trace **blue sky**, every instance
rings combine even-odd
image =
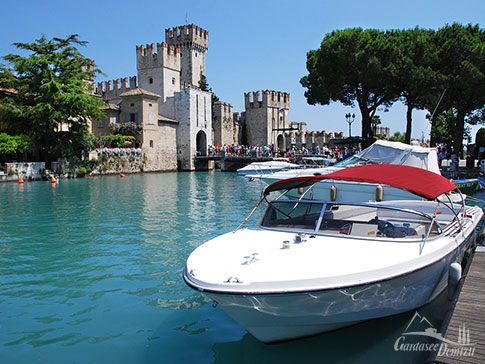
[[[387,29],[420,27],[435,29],[454,22],[484,25],[485,5],[484,0],[431,0],[383,1],[377,0],[317,1],[255,0],[237,1],[208,0],[204,1],[104,0],[99,1],[45,0],[2,0],[2,21],[0,25],[0,55],[17,52],[13,42],[32,42],[43,34],[50,38],[56,36],[63,37],[76,33],[89,44],[80,51],[94,60],[105,75],[98,77],[97,81],[107,80],[136,75],[135,45],[164,42],[164,30],[187,22],[198,25],[209,32],[209,50],[206,56],[206,74],[209,85],[221,100],[233,104],[236,112],[244,111],[244,92],[267,89],[290,92],[290,121],[307,122],[309,130],[333,132],[342,131],[347,135],[348,127],[344,115],[349,112],[357,114],[352,127],[352,135],[361,134],[361,117],[358,108],[345,107],[338,103],[325,106],[312,106],[307,104],[299,79],[306,74],[306,52],[318,48],[324,36],[334,30],[352,27]],[[389,112],[378,112],[384,125],[391,127],[391,133],[405,131],[405,108],[397,103]],[[424,112],[414,111],[413,137],[419,138],[430,131]]]

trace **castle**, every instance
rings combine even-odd
[[[198,88],[201,77],[205,75],[205,54],[208,49],[208,32],[194,25],[184,25],[165,30],[165,42],[140,46],[136,47],[137,76],[123,78],[112,81],[98,83],[95,91],[106,103],[106,117],[90,126],[95,135],[106,135],[118,130],[129,130],[136,135],[137,143],[142,149],[146,159],[145,170],[174,170],[178,168],[184,170],[194,170],[193,155],[206,153],[208,144],[212,139],[212,118],[211,93]]]
[[[141,148],[144,156],[146,171],[195,170],[194,156],[207,154],[208,145],[231,145],[235,144],[262,145],[271,145],[283,151],[296,147],[304,146],[311,150],[316,143],[323,145],[332,134],[307,132],[305,123],[290,123],[289,118],[290,97],[289,93],[267,90],[244,93],[245,112],[235,113],[231,104],[221,101],[212,104],[212,93],[201,89],[200,82],[205,75],[205,55],[208,50],[208,32],[192,24],[165,29],[165,42],[154,44],[136,46],[137,76],[126,77],[111,81],[99,82],[94,88],[94,92],[106,102],[104,119],[91,123],[91,131],[98,136],[107,135],[117,131],[136,135],[136,146]]]

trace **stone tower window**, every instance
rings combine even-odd
[[[175,77],[172,77],[172,84],[175,85]]]
[[[152,84],[153,83],[153,79],[151,76],[149,79],[149,83]]]
[[[150,148],[153,148],[153,140],[150,140],[149,143]]]

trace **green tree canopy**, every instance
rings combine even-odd
[[[95,68],[94,63],[82,55],[76,47],[87,43],[78,39],[78,35],[72,35],[64,39],[56,37],[48,41],[44,36],[32,43],[14,43],[17,48],[28,53],[28,55],[9,54],[3,57],[8,63],[8,67],[2,67],[0,74],[1,85],[16,90],[16,94],[0,99],[0,116],[3,122],[7,124],[6,129],[15,134],[23,133],[32,137],[42,158],[77,155],[82,153],[83,140],[88,130],[88,122],[102,117],[103,113],[100,107],[104,104],[101,99],[92,95],[89,81],[94,79]]]
[[[393,102],[400,100],[407,106],[405,142],[410,142],[412,127],[412,110],[417,109],[434,110],[441,95],[446,91],[437,115],[441,114],[441,120],[433,119],[433,127],[441,128],[431,135],[440,139],[444,132],[452,134],[444,139],[453,141],[454,149],[461,152],[465,130],[465,121],[472,123],[485,122],[485,32],[477,26],[452,24],[435,31],[417,28],[405,30],[380,31],[371,29],[365,30],[358,28],[339,30],[326,35],[323,40],[319,49],[309,51],[307,55],[307,66],[308,74],[301,79],[301,84],[306,88],[305,95],[309,104],[319,104],[324,105],[338,101],[345,105],[354,106],[356,102],[362,114],[362,137],[369,139],[373,138],[372,119],[378,109],[385,109],[391,106]],[[445,127],[446,121],[454,124]],[[445,142],[436,138],[434,142]],[[449,117],[450,110],[455,117]]]
[[[11,136],[5,133],[0,133],[0,154],[13,154],[17,152],[18,146],[17,141]]]
[[[460,152],[463,148],[463,138],[465,134],[465,121],[468,117],[472,120],[485,105],[485,32],[476,25],[461,25],[457,23],[440,28],[436,33],[435,40],[438,51],[438,61],[436,68],[444,78],[443,89],[447,90],[440,106],[441,110],[454,113],[454,117],[447,117],[448,121],[453,119],[454,125],[452,136],[453,145],[456,152]]]
[[[353,28],[335,31],[325,36],[319,49],[308,51],[307,56],[307,69],[309,73],[300,80],[303,87],[307,88],[305,95],[309,104],[317,104],[326,105],[332,102],[340,102],[345,105],[353,106],[357,103],[362,115],[362,137],[372,140],[373,136],[372,119],[379,107],[389,107],[399,96],[391,81],[392,72],[392,49],[383,32],[372,29]]]

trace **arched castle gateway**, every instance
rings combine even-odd
[[[145,170],[155,171],[176,169],[191,170],[195,168],[193,158],[196,154],[206,154],[208,142],[212,140],[212,116],[211,93],[202,90],[198,87],[201,76],[205,74],[205,54],[208,49],[208,32],[194,25],[184,25],[165,30],[165,42],[154,44],[136,46],[137,76],[127,77],[112,81],[98,83],[95,91],[108,105],[106,109],[106,118],[92,124],[92,132],[96,135],[106,135],[120,129],[132,130],[146,157]]]

